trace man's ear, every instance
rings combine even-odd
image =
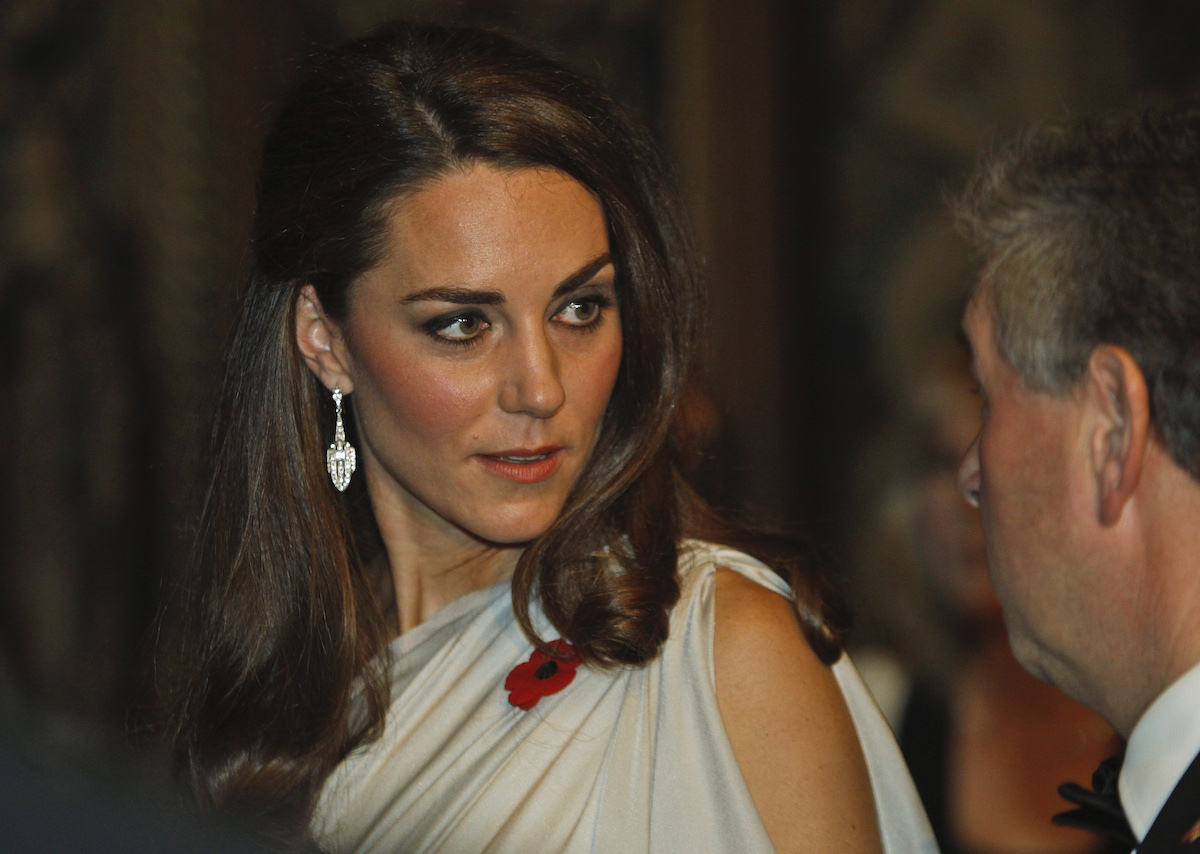
[[[1092,416],[1090,423],[1090,460],[1097,489],[1097,510],[1100,523],[1106,526],[1116,525],[1124,508],[1138,486],[1148,448],[1150,418],[1148,392],[1143,374],[1131,355],[1123,348],[1111,345],[1100,345],[1091,353],[1085,378],[1084,402]]]
[[[298,348],[307,365],[322,383],[329,389],[340,388],[345,395],[353,392],[353,382],[349,374],[349,360],[341,330],[335,322],[324,313],[314,288],[310,285],[305,285],[298,294],[295,309],[295,331]]]

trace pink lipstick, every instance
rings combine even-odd
[[[537,483],[548,479],[558,469],[563,456],[561,447],[543,447],[530,449],[512,449],[493,454],[477,454],[476,458],[484,468],[493,474],[518,483]]]

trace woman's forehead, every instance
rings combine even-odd
[[[396,204],[388,221],[385,255],[373,273],[379,272],[412,288],[499,285],[517,280],[564,278],[592,259],[610,252],[604,213],[593,195],[573,178],[553,169],[505,169],[483,163],[442,176]]]

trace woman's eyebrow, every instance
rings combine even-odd
[[[611,253],[604,252],[581,267],[565,279],[555,290],[552,298],[557,298],[585,284],[601,270],[612,262]]]
[[[501,305],[506,301],[504,296],[500,291],[478,289],[462,286],[441,286],[427,289],[409,295],[401,299],[402,305],[420,301],[434,301],[460,305]],[[611,253],[605,252],[586,263],[564,280],[554,291],[553,298],[557,298],[585,284],[602,269],[611,263]]]
[[[462,286],[446,286],[431,288],[412,294],[401,299],[401,304],[406,304],[419,301],[434,301],[465,305],[502,305],[505,301],[503,294],[497,291],[476,289]]]

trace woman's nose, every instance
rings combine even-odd
[[[978,433],[961,461],[958,469],[956,482],[958,490],[968,503],[977,508],[979,504],[981,477],[979,458],[979,448],[980,434]]]
[[[552,344],[543,332],[533,332],[515,341],[507,372],[500,395],[500,406],[505,412],[525,414],[544,419],[554,415],[565,403],[565,391],[561,380],[559,359]]]

